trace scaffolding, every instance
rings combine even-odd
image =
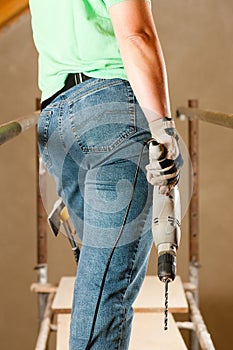
[[[199,219],[198,206],[199,189],[198,172],[199,168],[198,159],[199,120],[229,128],[233,128],[233,114],[224,113],[199,109],[197,100],[188,100],[188,107],[179,107],[176,112],[179,119],[188,119],[189,150],[192,166],[193,193],[189,208],[189,283],[183,283],[183,287],[185,295],[189,308],[190,322],[176,322],[177,329],[185,329],[191,331],[189,350],[197,350],[199,346],[204,350],[213,350],[215,349],[211,338],[198,307],[198,298],[199,250],[199,232],[198,223]],[[49,337],[51,331],[59,331],[60,326],[64,320],[58,318],[58,325],[54,323],[54,310],[53,303],[59,289],[58,285],[53,285],[48,282],[47,269],[48,271],[47,250],[47,214],[44,208],[41,196],[41,192],[46,193],[46,170],[45,168],[37,151],[37,263],[36,268],[38,275],[37,282],[31,285],[31,290],[37,293],[38,297],[39,329],[38,337],[35,350],[46,350]],[[30,115],[23,118],[0,126],[0,144],[5,143],[30,128],[36,125],[39,117],[39,110],[40,104],[37,99],[36,106],[36,111]]]

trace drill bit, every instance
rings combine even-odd
[[[170,281],[168,277],[165,281],[165,312],[164,325],[164,329],[165,331],[168,330],[168,324],[167,326],[168,322],[168,285]]]

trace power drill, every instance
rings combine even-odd
[[[174,280],[176,275],[176,252],[179,246],[181,234],[180,228],[181,214],[180,196],[177,184],[169,193],[168,195],[160,193],[159,186],[154,186],[153,193],[153,210],[152,229],[153,239],[158,252],[158,276],[161,281],[165,283],[165,325],[164,329],[167,330],[168,312],[168,283]],[[152,140],[150,147],[154,147],[153,152],[153,156],[158,160],[162,160],[164,156],[164,146]]]

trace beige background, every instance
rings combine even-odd
[[[32,350],[35,343],[37,328],[37,307],[36,296],[29,291],[30,285],[38,277],[33,269],[36,263],[35,180],[35,142],[34,131],[32,130],[1,147],[0,154],[1,171],[0,176],[1,209],[0,214],[1,229],[0,240],[0,274],[1,278],[0,299],[0,348],[6,350]],[[173,113],[178,106],[186,104],[188,98],[199,98],[201,108],[233,112],[233,78],[232,73],[233,49],[232,44],[233,24],[232,20],[233,6],[232,0],[175,0],[154,0],[154,13],[167,64]],[[200,307],[218,350],[229,350],[232,342],[233,306],[232,296],[233,290],[232,276],[233,272],[232,248],[233,244],[232,231],[233,224],[232,195],[233,151],[232,130],[200,123]],[[34,110],[35,98],[40,95],[37,86],[37,56],[33,45],[30,24],[30,17],[27,15],[20,18],[18,22],[0,32],[0,89],[1,123],[20,117]],[[62,275],[72,275],[75,271],[73,259],[68,245],[63,236],[55,240],[49,232],[49,280],[56,283]],[[183,222],[183,234],[178,261],[179,272],[185,281],[188,277],[187,218]],[[184,140],[187,141],[187,121],[177,121],[177,126]],[[155,273],[154,250],[148,273]]]

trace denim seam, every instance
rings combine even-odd
[[[49,158],[48,145],[48,130],[50,125],[52,113],[52,111],[48,111],[45,113],[45,117],[43,129],[43,145],[42,143],[43,149],[43,154],[45,159],[45,163],[47,167],[47,168],[51,167],[52,163],[50,157]],[[40,117],[43,118],[43,116]]]
[[[122,339],[122,330],[123,324],[126,319],[126,309],[124,306],[124,301],[128,287],[129,287],[131,281],[132,275],[133,270],[136,257],[136,255],[138,251],[139,244],[141,240],[141,235],[138,240],[137,244],[135,248],[131,263],[131,268],[129,272],[128,273],[127,280],[128,278],[128,284],[125,289],[124,292],[123,294],[122,292],[122,301],[123,311],[121,324],[119,325],[119,329],[118,344],[115,345],[118,346],[114,349],[119,350],[120,350],[120,347]]]
[[[78,84],[79,85],[75,85],[71,88],[57,96],[50,104],[43,109],[43,113],[46,109],[46,111],[51,110],[60,106],[61,101],[59,100],[55,102],[55,100],[62,98],[64,102],[70,103],[74,103],[78,99],[81,97],[86,96],[96,91],[102,91],[100,90],[110,87],[108,86],[113,86],[121,84],[124,80],[116,78],[113,81],[109,79],[108,78],[109,82],[107,82],[107,79],[96,79],[92,82],[88,81],[83,82],[82,85]],[[67,94],[71,92],[69,90],[73,89],[78,86],[79,88],[78,94],[84,92],[82,91],[86,91],[89,87],[95,86],[97,87],[93,89],[89,91],[87,95],[85,94],[81,94],[81,96],[77,97],[73,100],[76,94],[77,96],[77,91],[72,92],[71,96],[67,96]],[[98,87],[98,86],[101,82],[105,82],[105,85],[101,88]]]
[[[145,224],[147,215],[149,211],[149,207],[145,214],[144,212],[144,217],[141,218],[141,222],[138,228],[140,233],[140,236],[138,240],[137,244],[135,248],[133,257],[132,258],[131,268],[128,272],[128,277],[127,275],[128,280],[128,284],[122,294],[122,304],[124,312],[122,319],[122,321],[119,327],[119,339],[118,344],[116,348],[116,350],[120,350],[120,347],[122,339],[122,331],[123,323],[126,319],[126,310],[124,306],[124,300],[126,296],[126,293],[130,284],[132,280],[132,275],[137,252],[138,252],[139,244],[141,240],[142,236],[143,229]]]
[[[88,153],[100,153],[111,152],[117,148],[120,144],[126,140],[135,133],[136,129],[136,120],[135,122],[136,117],[135,100],[134,94],[128,82],[126,81],[125,80],[126,90],[127,90],[128,106],[129,119],[130,125],[129,125],[127,130],[124,130],[118,138],[112,144],[107,146],[93,147],[89,147],[83,146],[83,145],[78,134],[77,134],[74,122],[73,113],[73,106],[76,101],[79,100],[79,97],[71,103],[67,102],[69,110],[69,118],[72,131],[77,142],[83,153],[87,154]],[[104,86],[107,87],[122,84],[122,81],[119,82],[114,82]],[[96,91],[101,91],[98,89],[96,89]]]
[[[126,81],[126,86],[128,95],[128,99],[129,103],[128,105],[129,109],[130,121],[133,125],[133,130],[136,131],[136,118],[135,97],[132,89],[129,83],[127,82]]]
[[[98,86],[98,81],[97,84],[92,83],[94,84],[91,85],[90,83],[90,86],[95,85],[93,86],[97,85],[97,86],[87,91],[87,85],[79,89],[78,94],[75,91],[69,98],[68,96],[66,100],[68,104],[68,106],[69,106],[75,103],[85,97],[87,97],[93,93],[99,91],[101,91],[107,88],[114,86],[121,85],[123,81],[119,80],[115,81],[106,83],[103,87]],[[64,96],[65,98],[65,93]]]
[[[68,153],[68,152],[65,142],[62,132],[62,122],[63,114],[64,106],[64,102],[60,104],[60,112],[58,118],[58,131],[61,142],[64,149],[67,153]]]

